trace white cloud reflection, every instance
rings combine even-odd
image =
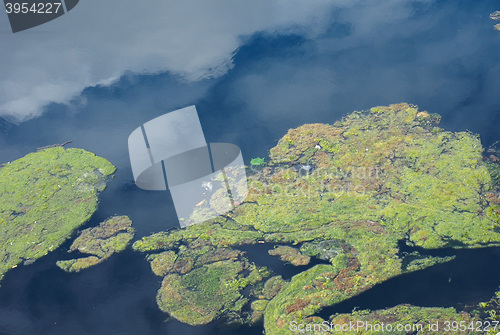
[[[303,33],[314,33],[328,18],[329,9],[332,3],[348,2],[323,0],[306,2],[301,0],[205,1],[188,0],[178,1],[153,0],[147,1],[128,0],[112,1],[85,0],[66,15],[41,26],[15,34],[10,33],[6,15],[0,15],[0,43],[2,50],[0,57],[0,116],[16,121],[22,121],[41,114],[44,106],[51,102],[66,103],[79,94],[85,87],[113,82],[125,72],[152,73],[168,71],[190,81],[219,76],[227,72],[232,66],[232,55],[247,36],[259,31],[274,32],[288,30],[298,30]]]

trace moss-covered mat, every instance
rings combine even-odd
[[[55,147],[29,154],[0,168],[0,278],[10,269],[25,261],[31,262],[45,255],[59,246],[72,234],[75,229],[87,221],[96,210],[98,202],[97,194],[105,188],[106,178],[115,171],[115,167],[106,160],[82,149],[65,149],[61,147]]]
[[[394,276],[427,267],[448,259],[431,258],[415,253],[399,254],[398,241],[405,240],[408,244],[428,248],[454,247],[459,249],[500,245],[499,219],[500,215],[498,182],[491,176],[498,176],[500,169],[497,162],[483,155],[483,148],[478,136],[469,132],[448,132],[439,127],[440,116],[419,110],[414,106],[403,103],[354,113],[333,124],[307,124],[289,131],[270,152],[268,162],[253,166],[248,184],[249,194],[245,202],[226,215],[205,223],[145,237],[132,245],[136,251],[148,252],[155,273],[165,277],[158,295],[158,303],[162,309],[183,322],[194,324],[206,323],[216,316],[243,309],[230,307],[238,298],[234,291],[227,293],[227,282],[243,280],[241,260],[213,262],[210,266],[188,255],[194,253],[199,257],[203,253],[198,246],[203,245],[210,253],[237,252],[237,245],[265,242],[296,245],[302,255],[328,260],[331,264],[319,264],[294,276],[291,281],[282,283],[272,297],[262,298],[262,282],[247,280],[244,286],[250,288],[245,296],[252,308],[247,317],[241,312],[241,317],[253,323],[263,313],[266,335],[290,334],[290,323],[323,322],[315,314],[323,307],[338,303]],[[443,309],[433,316],[422,308],[397,307],[396,314],[409,319],[444,316],[458,320],[469,320],[471,316]],[[281,259],[291,262],[292,249],[273,251],[277,255],[286,255]],[[384,311],[366,313],[363,317],[376,319],[384,316]],[[173,261],[189,265],[171,274]],[[189,308],[178,307],[183,298],[189,300]],[[208,316],[207,305],[212,310]]]
[[[77,272],[103,262],[114,254],[123,251],[127,247],[134,236],[135,230],[132,226],[132,221],[126,216],[115,216],[100,223],[99,226],[83,230],[77,238],[73,242],[68,252],[78,251],[83,254],[87,254],[91,256],[67,260],[61,260],[56,263],[60,268],[68,272]]]

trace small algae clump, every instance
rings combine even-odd
[[[79,236],[74,241],[69,250],[69,252],[77,250],[81,253],[92,255],[88,257],[68,260],[62,260],[57,262],[57,266],[66,271],[71,272],[76,272],[100,263],[113,255],[113,254],[124,250],[133,238],[135,231],[132,227],[132,221],[126,216],[116,216],[100,223],[98,227],[90,228],[83,230]]]
[[[491,13],[489,17],[493,20],[498,21],[500,20],[500,11],[494,11],[496,12]],[[500,23],[494,25],[495,30],[500,31]]]
[[[95,256],[90,256],[88,257],[84,257],[76,259],[66,260],[57,261],[56,265],[65,271],[70,272],[78,272],[82,270],[93,266],[98,264],[102,262],[102,259],[99,258]]]
[[[256,158],[252,158],[250,164],[255,166],[259,166],[264,164],[265,160],[266,159],[258,157]]]
[[[403,255],[403,261],[402,268],[404,272],[410,272],[426,268],[432,266],[436,264],[447,262],[453,260],[456,256],[447,256],[443,257],[431,256],[426,256],[422,255],[418,252],[413,252],[411,253],[407,253]]]
[[[316,257],[329,263],[315,265],[297,274],[283,284],[273,297],[264,298],[257,295],[247,297],[252,311],[251,323],[263,314],[265,331],[267,335],[288,334],[290,322],[307,323],[312,318],[321,324],[321,319],[315,316],[322,308],[333,305],[369,289],[375,285],[395,276],[449,261],[452,257],[431,257],[417,251],[409,253],[400,252],[399,243],[404,243],[418,250],[444,248],[472,248],[500,245],[499,161],[485,155],[479,137],[471,132],[449,132],[439,127],[440,117],[404,103],[352,113],[333,124],[307,124],[288,131],[270,151],[266,165],[260,169],[254,169],[248,179],[248,195],[245,201],[227,214],[201,224],[145,237],[133,245],[135,250],[149,253],[176,252],[198,241],[206,241],[212,254],[221,249],[237,250],[240,245],[261,243],[278,244],[282,246],[270,251],[289,261],[298,256]],[[169,297],[185,296],[186,288],[168,281]],[[172,262],[168,253],[164,266],[156,264],[153,270],[163,275]],[[170,279],[181,284],[182,273],[178,272]],[[408,313],[413,316],[424,310],[410,308]],[[199,268],[198,261],[191,257],[192,269]],[[173,307],[161,308],[171,314]],[[216,287],[224,277],[211,286]]]
[[[28,263],[45,255],[59,246],[80,226],[88,220],[97,208],[99,192],[105,189],[106,178],[114,172],[115,168],[110,162],[87,151],[79,149],[56,147],[29,154],[0,168],[0,278],[11,268],[24,261]]]
[[[309,264],[310,260],[310,257],[306,255],[302,255],[298,249],[288,246],[280,246],[268,251],[269,255],[275,256],[276,255],[280,256],[281,260],[288,262],[296,266]]]

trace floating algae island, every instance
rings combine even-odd
[[[333,124],[307,124],[289,131],[270,152],[268,162],[252,168],[253,172],[248,181],[249,194],[245,202],[228,214],[201,224],[148,236],[134,243],[134,250],[148,253],[153,270],[158,276],[166,276],[156,298],[161,309],[180,321],[195,325],[207,323],[217,316],[231,317],[236,312],[245,310],[242,305],[248,302],[252,310],[239,313],[242,321],[254,322],[263,314],[266,335],[289,334],[291,324],[321,324],[324,320],[315,316],[321,309],[354,296],[394,276],[424,268],[449,259],[425,256],[415,252],[406,255],[399,253],[398,241],[404,240],[408,245],[426,248],[474,248],[500,244],[498,181],[491,176],[499,176],[500,167],[494,159],[483,157],[483,149],[478,136],[469,132],[448,132],[439,127],[440,115],[419,111],[416,107],[403,103],[354,113]],[[211,255],[238,254],[238,246],[255,243],[288,244],[299,250],[301,255],[326,260],[329,264],[318,264],[277,285],[272,295],[264,296],[263,291],[276,277],[266,280],[267,274],[256,280],[246,278],[241,270],[248,264],[242,255],[226,261]],[[462,321],[473,320],[471,315],[451,309],[431,309],[401,305],[391,310],[332,316],[331,320],[369,319],[374,320],[395,319],[418,320],[423,323],[438,319]],[[290,263],[294,250],[279,247],[272,252]],[[208,307],[218,311],[206,317]],[[210,261],[198,261],[205,254]]]
[[[115,216],[105,221],[100,223],[99,226],[83,230],[77,238],[73,242],[68,252],[78,251],[83,254],[87,254],[91,256],[67,260],[61,260],[56,263],[60,268],[68,272],[78,272],[82,270],[101,263],[116,253],[123,251],[127,247],[134,236],[135,230],[132,226],[132,221],[126,216]]]
[[[106,186],[106,178],[115,172],[115,167],[106,160],[82,149],[65,149],[61,147],[56,147],[38,151],[3,166],[0,171],[0,278],[10,269],[25,261],[29,263],[56,249],[73,233],[75,229],[85,223],[97,209],[98,195]]]

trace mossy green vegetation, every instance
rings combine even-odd
[[[256,157],[257,158],[252,158],[250,164],[255,166],[259,166],[264,164],[265,160],[264,158]]]
[[[4,165],[0,170],[0,278],[11,268],[26,260],[36,260],[59,246],[72,234],[75,229],[87,221],[96,210],[98,202],[98,193],[105,188],[107,177],[114,173],[115,167],[106,160],[82,149],[65,149],[60,146],[28,154],[24,157]]]
[[[485,156],[478,136],[469,132],[449,132],[439,127],[441,116],[418,110],[416,106],[403,103],[353,113],[332,124],[307,124],[289,131],[270,152],[266,165],[253,171],[248,180],[249,193],[246,201],[225,215],[201,224],[148,236],[134,244],[134,249],[146,252],[158,252],[172,250],[196,240],[204,240],[216,249],[263,242],[295,245],[302,256],[317,257],[331,263],[317,265],[296,275],[271,299],[259,299],[267,302],[251,302],[255,313],[263,313],[266,334],[288,334],[290,321],[304,322],[322,308],[339,302],[362,292],[381,282],[405,272],[415,271],[450,259],[428,257],[416,253],[401,255],[397,242],[403,240],[408,244],[429,249],[447,247],[461,248],[482,247],[500,244],[498,190],[495,172],[499,163]]]
[[[176,274],[171,274],[164,277],[161,288],[158,293],[157,300],[161,309],[180,321],[193,325],[198,325],[208,323],[224,311],[233,309],[240,310],[237,303],[240,299],[244,299],[240,292],[242,279],[239,275],[244,269],[244,263],[227,260],[211,263],[194,269],[183,276]]]
[[[77,238],[73,242],[68,252],[78,251],[83,254],[88,254],[93,256],[68,260],[61,260],[56,263],[60,268],[68,272],[77,272],[84,269],[102,262],[116,253],[123,251],[127,247],[134,236],[135,230],[132,226],[132,221],[126,216],[115,216],[105,221],[100,223],[99,226],[83,230]]]
[[[453,260],[456,256],[450,256],[440,257],[434,256],[422,255],[418,252],[413,252],[405,255],[404,254],[402,268],[404,272],[410,272],[426,268],[432,266],[436,264],[447,262]]]
[[[288,246],[278,246],[273,249],[268,251],[269,255],[276,256],[280,256],[280,259],[291,264],[296,266],[309,264],[310,260],[309,256],[301,254],[299,250],[295,248]]]
[[[175,251],[171,250],[148,256],[153,272],[159,276],[165,276],[157,296],[157,301],[160,308],[179,321],[193,325],[198,325],[207,323],[219,316],[224,315],[233,321],[241,322],[246,316],[241,315],[235,318],[233,313],[240,313],[242,309],[249,301],[243,292],[247,287],[252,288],[270,274],[266,268],[256,266],[248,261],[243,252],[235,249],[224,247],[216,248],[206,240],[200,238],[179,246]]]

